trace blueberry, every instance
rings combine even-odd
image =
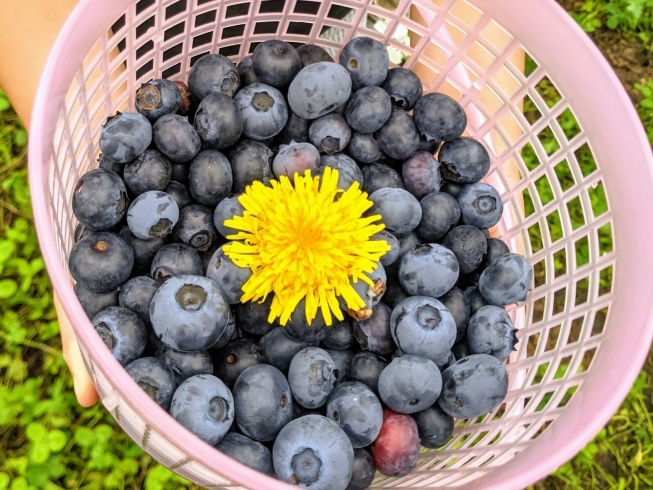
[[[242,87],[255,83],[261,83],[254,71],[252,57],[248,56],[241,60],[238,64],[236,68],[239,76]]]
[[[275,367],[265,364],[256,364],[245,369],[239,376],[234,386],[233,391],[236,408],[236,422],[243,434],[257,441],[270,441],[275,439],[284,426],[291,421],[293,412],[293,403],[289,385],[283,374]]]
[[[390,357],[390,360],[393,361],[397,358],[398,358],[403,356],[407,354],[404,352],[399,348],[397,348],[392,354]]]
[[[383,158],[383,153],[378,142],[373,134],[364,134],[353,131],[347,150],[350,156],[359,163],[366,164],[371,164],[380,160]]]
[[[408,475],[417,465],[420,451],[419,439],[417,426],[413,418],[409,415],[396,413],[386,407],[383,414],[384,418],[381,432],[371,448],[371,452],[377,470],[384,475],[400,477]]]
[[[288,381],[294,399],[305,408],[318,408],[324,405],[336,382],[337,374],[334,362],[327,352],[317,347],[309,347],[299,351],[293,358],[289,366]]]
[[[417,234],[413,232],[409,232],[404,234],[398,234],[396,235],[399,241],[399,258],[409,251],[413,250],[416,246],[421,245],[421,241]]]
[[[207,207],[195,204],[193,204],[181,209],[179,216],[179,220],[173,231],[172,236],[174,241],[188,244],[199,252],[206,252],[212,244],[217,238],[217,231],[214,225],[213,218],[213,214]]]
[[[433,361],[436,365],[441,366],[448,361],[451,348],[454,344],[456,336],[456,324],[451,314],[440,301],[427,296],[411,296],[398,304],[393,310],[390,322],[393,338],[398,347],[407,354],[425,357]]]
[[[207,54],[198,60],[193,66],[190,72],[188,80],[188,87],[193,96],[197,100],[201,100],[213,92],[223,93],[229,96],[233,97],[240,87],[240,78],[234,64],[227,58],[219,54]]]
[[[224,330],[217,341],[208,348],[209,353],[214,353],[225,346],[231,341],[241,337],[240,332],[236,324],[235,316],[230,308],[228,316],[228,320]]]
[[[178,115],[166,114],[157,120],[153,127],[153,139],[155,144],[159,151],[169,158],[173,162],[189,162],[198,154],[201,148],[201,139],[193,127],[186,118]]]
[[[333,155],[322,155],[320,161],[320,165],[314,173],[313,171],[313,176],[322,176],[326,167],[338,170],[338,181],[337,188],[344,190],[349,189],[354,182],[358,182],[359,186],[363,183],[363,175],[361,170],[354,160],[343,153],[338,153]]]
[[[480,276],[478,289],[483,297],[488,303],[499,306],[504,306],[510,304],[517,303],[525,300],[528,292],[532,289],[533,279],[533,270],[531,264],[523,257],[518,254],[513,253],[509,253],[498,258],[489,265]]]
[[[501,256],[509,254],[510,250],[507,244],[501,240],[496,238],[486,238],[487,247],[487,251],[483,258],[481,265],[477,270],[480,269],[480,273],[484,270],[493,262]]]
[[[189,206],[192,202],[189,190],[185,185],[175,181],[171,180],[165,188],[164,192],[172,197],[180,210],[187,206]]]
[[[152,300],[150,308],[150,316],[153,328],[160,340],[167,346],[173,349],[186,352],[206,349],[215,343],[223,334],[229,319],[230,311],[227,303],[221,291],[215,283],[206,277],[200,276],[181,275],[172,277],[165,282],[159,289]]]
[[[351,361],[350,373],[349,376],[351,381],[358,381],[368,386],[377,396],[379,393],[378,388],[379,376],[388,364],[384,359],[371,352],[363,351],[354,355]]]
[[[463,291],[455,287],[439,298],[439,300],[453,316],[456,326],[457,331],[456,338],[456,343],[464,337],[471,314],[471,306]]]
[[[470,319],[466,336],[468,346],[472,354],[488,354],[494,356],[502,362],[506,361],[518,341],[515,335],[517,331],[514,327],[510,318],[503,308],[490,305],[481,307]]]
[[[247,437],[241,434],[230,432],[214,447],[221,452],[240,463],[268,476],[272,476],[274,472],[272,462],[272,456],[270,450],[262,444]]]
[[[278,153],[275,157],[272,166],[273,173],[278,178],[284,175],[288,177],[293,181],[296,173],[303,177],[306,170],[314,170],[320,165],[320,158],[319,151],[310,143],[296,143],[292,142],[288,145],[282,145]]]
[[[374,203],[369,212],[370,215],[380,214],[382,222],[388,231],[399,234],[408,233],[417,227],[422,217],[422,211],[419,201],[411,194],[404,189],[394,188],[382,188],[372,193],[368,198]]]
[[[357,90],[362,87],[381,85],[386,78],[388,72],[389,56],[388,52],[383,44],[371,38],[362,36],[354,38],[344,46],[339,56],[339,64],[345,68],[349,73],[351,77],[353,86]]]
[[[260,348],[253,340],[245,338],[240,338],[230,341],[214,353],[213,358],[215,373],[229,388],[233,389],[237,379],[243,371],[251,366],[264,363],[264,359]]]
[[[229,160],[231,164],[233,176],[233,181],[232,192],[237,193],[244,192],[247,186],[258,180],[267,185],[272,175],[271,164],[273,156],[273,152],[264,144],[258,141],[243,139],[234,146],[229,155]]]
[[[295,143],[309,142],[309,135],[308,133],[310,124],[309,120],[299,117],[291,110],[289,113],[288,121],[282,130],[276,137],[277,144],[282,145],[287,145],[294,141]]]
[[[278,88],[286,87],[292,80],[302,67],[302,63],[299,55],[296,49],[290,44],[286,42],[278,40],[268,40],[257,45],[252,54],[252,60],[254,72],[262,83]]]
[[[402,170],[403,179],[406,189],[419,200],[431,193],[439,190],[441,182],[440,171],[439,172],[440,165],[431,154],[423,151],[418,151],[403,163]]]
[[[442,174],[445,179],[463,184],[468,184],[480,181],[487,173],[490,167],[490,157],[488,152],[481,142],[472,138],[466,137],[461,137],[444,143],[440,149],[438,156],[442,165]]]
[[[169,195],[160,191],[149,191],[140,195],[132,202],[127,213],[127,223],[131,232],[138,238],[145,240],[152,238],[161,238],[171,233],[173,228],[177,224],[179,217],[179,207],[173,198]]]
[[[297,48],[297,53],[299,54],[302,65],[302,69],[312,64],[320,62],[329,62],[333,63],[335,61],[328,52],[321,47],[317,45],[313,44],[306,44]]]
[[[411,110],[423,94],[422,83],[418,76],[409,69],[398,67],[389,70],[385,81],[381,84],[381,88],[385,90],[389,95],[394,108],[407,111]]]
[[[152,126],[145,116],[135,112],[124,112],[110,118],[101,130],[99,143],[100,149],[106,157],[118,163],[125,163],[134,159],[144,152],[149,146],[152,140],[153,134],[153,130]]]
[[[385,294],[382,301],[392,309],[399,303],[405,299],[409,296],[398,283],[394,283],[389,285]]]
[[[490,412],[500,404],[506,396],[508,387],[508,376],[505,368],[497,358],[486,354],[474,354],[456,362],[442,373],[443,387],[438,403],[441,409],[452,417],[462,419],[471,419]]]
[[[420,143],[418,149],[420,151],[425,151],[430,154],[435,155],[441,145],[442,141],[432,140],[428,140],[424,135],[420,135]]]
[[[363,180],[363,184],[362,189],[369,194],[371,194],[380,189],[385,188],[397,188],[404,189],[404,185],[400,176],[396,171],[384,164],[372,163],[362,168]]]
[[[314,146],[321,152],[327,153],[329,155],[343,151],[348,144],[351,138],[351,130],[345,119],[341,116],[335,113],[331,113],[320,117],[314,120],[309,128],[309,139]]]
[[[172,162],[172,166],[171,181],[175,181],[187,186],[188,184],[188,167],[187,163]]]
[[[233,182],[233,176],[231,166],[229,160],[219,151],[210,149],[202,151],[192,160],[189,170],[189,189],[192,196],[196,201],[205,206],[213,208],[223,199],[231,193]]]
[[[390,250],[382,256],[380,261],[384,267],[386,267],[394,263],[399,257],[399,252],[400,246],[399,241],[396,236],[392,234],[386,230],[382,230],[382,231],[375,234],[369,239],[374,240],[383,240],[390,246]]]
[[[171,370],[174,375],[174,379],[177,385],[181,384],[185,380],[193,376],[201,374],[213,374],[213,365],[210,357],[207,351],[183,352],[177,351],[162,344],[155,352],[155,357],[165,363]]]
[[[150,314],[150,304],[154,296],[160,285],[155,281],[149,277],[145,276],[137,276],[132,278],[121,287],[119,295],[119,302],[120,306],[127,308],[137,313],[143,322],[147,327],[151,327]]]
[[[440,191],[448,194],[454,198],[457,198],[465,184],[458,184],[458,183],[446,180],[443,179]]]
[[[449,249],[437,244],[423,244],[404,254],[401,260],[399,268],[399,280],[404,290],[412,295],[430,296],[436,298],[442,296],[452,288],[458,279],[459,267],[456,257]]]
[[[260,339],[259,343],[266,363],[271,365],[283,372],[287,374],[292,358],[301,350],[307,347],[318,345],[310,342],[299,341],[286,335],[282,328],[278,327],[266,334]]]
[[[245,87],[236,94],[235,101],[240,111],[243,122],[243,135],[247,138],[260,141],[270,138],[280,133],[288,121],[288,108],[282,94],[274,87],[259,82]]]
[[[91,319],[101,311],[112,306],[118,306],[119,302],[118,297],[119,293],[117,288],[111,291],[100,293],[92,291],[86,288],[80,283],[76,283],[74,287],[74,291],[88,318]]]
[[[211,375],[200,374],[189,378],[178,387],[174,394],[169,412],[173,418],[191,432],[208,444],[215,445],[226,435],[234,420],[234,399],[230,391],[221,380]]]
[[[238,304],[242,295],[242,287],[252,275],[251,269],[237,266],[224,252],[224,246],[221,246],[214,254],[207,267],[206,276],[215,282],[215,283],[222,291],[225,298],[229,304]]]
[[[133,361],[124,368],[131,377],[147,394],[154,401],[165,410],[169,409],[177,384],[170,368],[160,360],[152,357],[144,357]]]
[[[180,275],[203,275],[204,269],[201,259],[195,250],[191,247],[185,244],[174,243],[161,247],[154,257],[151,265],[150,274],[153,279],[162,284],[167,281],[170,277]]]
[[[390,97],[386,91],[379,87],[375,86],[366,86],[353,93],[348,102],[345,113],[347,122],[352,129],[360,133],[373,133],[381,129],[391,116],[392,112],[392,106]]]
[[[169,242],[169,236],[164,237],[152,238],[145,240],[136,237],[130,230],[127,225],[120,230],[119,236],[128,244],[132,247],[134,254],[134,264],[132,274],[138,273],[149,274],[152,261],[159,250]]]
[[[307,322],[305,310],[305,297],[297,305],[293,311],[289,320],[282,328],[286,335],[297,340],[314,343],[318,343],[325,338],[327,328],[323,316],[319,314],[313,319],[310,325]]]
[[[345,307],[344,302],[340,297],[341,307],[346,310],[351,317],[359,321],[369,318],[372,314],[372,308],[380,302],[386,290],[387,282],[387,276],[383,266],[380,262],[376,262],[376,267],[372,273],[366,274],[369,279],[374,283],[371,287],[365,280],[360,279],[356,282],[350,281],[350,284],[365,303],[364,308],[356,311]]]
[[[359,381],[341,383],[333,390],[328,398],[326,416],[337,423],[340,428],[347,434],[354,448],[361,448],[367,446],[373,442],[380,432],[383,420],[383,411],[380,401],[370,388]]]
[[[494,187],[484,183],[477,183],[464,186],[461,190],[457,198],[461,213],[461,221],[465,224],[473,226],[480,229],[489,229],[498,223],[501,218],[503,210],[503,205],[500,195]]]
[[[194,126],[201,139],[208,147],[221,149],[231,146],[237,142],[243,131],[243,122],[240,112],[233,99],[229,96],[222,93],[215,92],[210,94],[201,101],[195,114],[194,121]]]
[[[274,444],[273,451],[273,460],[276,477],[282,481],[314,490],[345,490],[351,478],[353,470],[354,454],[350,440],[335,422],[320,415],[307,415],[290,422],[281,430]]]
[[[467,274],[475,270],[481,262],[483,257],[487,250],[487,245],[486,238],[480,230],[472,226],[466,225],[460,225],[452,228],[442,240],[442,245],[446,247],[454,253],[458,262],[461,273]]]
[[[145,326],[137,314],[129,309],[118,306],[113,306],[103,310],[94,317],[92,321],[93,326],[105,344],[119,363],[123,366],[126,366],[141,356],[147,344],[147,331]]]
[[[454,427],[454,419],[443,411],[437,403],[428,408],[412,415],[417,424],[421,446],[428,448],[438,448],[443,446],[452,438]]]
[[[349,378],[351,367],[351,363],[354,353],[352,350],[342,350],[324,349],[331,357],[335,365],[336,381],[336,386],[340,383],[348,380]]]
[[[395,111],[381,129],[376,133],[376,137],[379,144],[384,153],[395,159],[404,160],[410,157],[418,150],[419,142],[419,135],[411,116],[402,111]]]
[[[125,166],[123,176],[126,186],[132,195],[139,195],[149,191],[156,190],[163,191],[169,183],[172,171],[172,167],[170,161],[162,154],[158,151],[153,149],[148,149],[134,160]]]
[[[452,354],[455,356],[456,360],[460,360],[473,354],[469,348],[468,343],[467,345],[466,337],[464,337],[459,341],[457,341],[452,348]]]
[[[94,230],[109,230],[119,223],[126,214],[129,202],[125,185],[121,178],[115,173],[107,170],[95,169],[83,175],[76,183],[72,199],[72,209],[75,216],[83,225]]]
[[[239,328],[245,332],[255,335],[264,335],[272,331],[276,326],[276,320],[273,324],[268,322],[268,318],[273,297],[272,295],[268,295],[267,299],[262,303],[250,301],[244,303],[240,303],[234,306],[234,311]]]
[[[68,263],[70,272],[74,279],[84,287],[95,292],[106,292],[113,291],[122,284],[130,277],[134,262],[134,253],[132,248],[116,234],[105,232],[99,232],[92,234],[76,243],[71,250]]]
[[[425,409],[432,405],[437,399],[442,388],[442,380],[440,372],[435,363],[428,358],[406,354],[392,361],[381,373],[378,386],[380,397],[389,408],[399,413],[412,414]]]
[[[179,89],[174,82],[164,79],[155,79],[145,83],[137,90],[135,104],[136,110],[150,121],[153,122],[163,115],[176,112],[182,101],[182,97]]]
[[[440,240],[459,220],[461,215],[461,211],[457,201],[453,197],[446,193],[442,192],[434,192],[424,197],[420,202],[420,206],[422,211],[422,218],[415,232],[424,240],[430,242],[434,242]]]
[[[188,87],[184,82],[177,80],[173,81],[173,82],[179,91],[181,96],[180,103],[176,111],[176,113],[182,116],[187,116],[191,109],[192,95]]]
[[[327,62],[318,62],[302,69],[291,83],[288,90],[288,103],[293,112],[302,118],[312,120],[329,113],[347,101],[351,93],[352,81],[347,71],[341,66],[335,63]]]
[[[365,490],[371,485],[374,479],[376,468],[373,458],[367,450],[362,448],[356,448],[354,451],[354,462],[351,480],[345,490]]]
[[[353,338],[353,330],[351,320],[346,316],[342,322],[336,319],[332,325],[326,328],[325,336],[320,345],[325,349],[345,350],[350,348]]]
[[[378,303],[373,309],[372,316],[368,319],[355,322],[354,327],[354,334],[358,342],[363,350],[368,350],[380,355],[388,355],[396,349],[390,330],[390,323],[391,309],[383,303]]]
[[[420,134],[424,136],[427,140],[444,141],[450,141],[460,137],[466,128],[467,122],[467,118],[464,109],[453,99],[447,95],[439,93],[431,93],[423,96],[418,100],[414,107],[414,120]]]
[[[466,298],[470,305],[470,310],[471,316],[480,308],[489,304],[481,294],[478,287],[476,286],[465,289],[464,294]]]
[[[121,163],[115,162],[102,153],[100,153],[98,160],[98,167],[101,169],[114,172],[118,174],[118,175],[122,175],[125,166],[125,162]]]

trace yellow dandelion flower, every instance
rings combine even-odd
[[[224,222],[225,226],[238,230],[238,234],[227,236],[235,242],[224,247],[224,252],[237,266],[250,268],[253,274],[244,285],[241,301],[264,301],[268,294],[274,294],[268,319],[271,323],[278,317],[281,325],[285,325],[300,301],[305,298],[306,319],[310,325],[320,311],[327,325],[332,325],[332,313],[339,321],[344,319],[339,303],[339,296],[351,310],[361,310],[366,304],[350,284],[362,280],[373,286],[371,279],[364,274],[374,272],[378,260],[391,248],[384,240],[370,240],[371,236],[383,229],[384,225],[379,223],[380,215],[362,216],[373,205],[356,181],[346,192],[337,188],[338,171],[327,167],[322,177],[311,177],[309,170],[302,176],[295,174],[294,187],[285,175],[267,187],[257,180],[238,198],[244,209],[243,216],[236,216]]]

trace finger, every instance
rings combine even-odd
[[[64,311],[56,294],[54,294],[54,303],[59,321],[62,343],[63,357],[72,375],[74,384],[74,390],[79,404],[84,407],[89,407],[95,404],[99,398],[96,390],[86,369],[73,328]]]

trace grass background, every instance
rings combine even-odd
[[[156,463],[129,439],[100,404],[86,410],[76,404],[69,373],[63,361],[57,323],[52,301],[52,289],[41,258],[32,219],[25,163],[27,134],[0,88],[0,379],[0,489],[164,489],[197,488]],[[608,425],[573,459],[544,480],[533,486],[533,490],[568,489],[653,489],[653,391],[651,385],[653,374],[653,355],[647,363],[623,404]],[[612,64],[637,108],[649,138],[653,143],[653,0],[559,0],[584,30],[589,34]],[[611,246],[610,230],[606,230],[604,238],[607,247]],[[597,194],[596,206],[606,205]],[[574,121],[569,120],[568,127],[573,130]],[[547,88],[543,87],[543,95],[548,98]],[[543,186],[539,194],[548,192]]]

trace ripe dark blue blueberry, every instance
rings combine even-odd
[[[173,228],[177,223],[179,218],[179,208],[175,200],[169,195],[160,191],[149,191],[140,195],[132,202],[127,213],[127,223],[131,232],[138,238],[145,240],[164,237],[172,232]]]
[[[485,354],[474,354],[458,361],[448,368],[442,373],[443,387],[438,403],[441,409],[452,417],[462,419],[471,419],[490,412],[502,402],[507,394],[508,384],[508,376],[504,365],[495,357]]]
[[[287,373],[291,362],[294,356],[301,350],[305,348],[319,345],[315,343],[296,340],[285,334],[283,328],[277,327],[262,337],[259,342],[264,358],[266,363],[278,369],[283,373]]]
[[[373,133],[377,131],[387,122],[391,115],[392,111],[392,107],[390,97],[384,89],[374,86],[368,86],[360,89],[353,93],[348,102],[345,112],[346,119],[351,129],[360,133]]]
[[[423,198],[420,202],[420,206],[422,210],[422,218],[415,232],[425,241],[432,242],[440,240],[459,221],[461,214],[459,203],[453,197],[446,193],[442,192],[433,192]]]
[[[258,180],[267,185],[272,175],[271,167],[273,156],[273,152],[264,144],[258,141],[243,139],[234,146],[229,155],[229,160],[231,164],[233,176],[233,181],[232,192],[237,193],[244,192],[247,186]]]
[[[359,381],[367,386],[378,396],[379,393],[378,388],[379,377],[381,373],[388,364],[386,360],[369,351],[363,351],[354,355],[352,359],[349,376],[351,381]]]
[[[191,432],[210,445],[215,445],[226,435],[234,420],[234,400],[231,393],[221,380],[211,375],[196,375],[183,382],[174,393],[170,409],[170,413],[173,418]]]
[[[437,403],[422,411],[413,414],[413,417],[417,424],[421,445],[427,448],[438,448],[443,446],[451,439],[454,428],[454,419],[443,411]]]
[[[123,176],[126,186],[130,193],[137,196],[146,192],[154,190],[163,191],[170,181],[172,170],[171,162],[161,153],[154,149],[147,149],[137,158],[125,166]]]
[[[512,322],[509,316],[503,308],[497,306],[489,305],[480,308],[470,319],[466,335],[467,343],[472,354],[488,354],[493,356],[502,362],[506,361],[512,351],[515,350],[515,344],[518,342],[515,335],[517,331],[514,327]]]
[[[454,286],[458,278],[459,272],[458,262],[453,252],[441,245],[431,243],[420,245],[405,254],[401,259],[398,276],[402,287],[405,291],[412,295],[430,296],[436,298],[442,296]]]
[[[261,336],[271,332],[277,326],[277,322],[269,323],[268,318],[272,302],[273,296],[269,295],[263,303],[249,301],[245,303],[239,303],[234,306],[234,311],[237,323],[240,329],[249,334]]]
[[[113,306],[103,310],[94,317],[92,321],[93,326],[105,344],[119,363],[123,366],[126,366],[141,356],[147,344],[147,331],[145,326],[137,314],[129,309],[118,306]]]
[[[237,142],[243,131],[243,123],[241,115],[232,97],[224,94],[215,92],[210,94],[201,101],[195,114],[194,121],[194,126],[201,139],[208,147],[221,149],[231,146]]]
[[[217,231],[214,225],[213,218],[213,214],[210,209],[201,205],[194,204],[185,207],[180,212],[178,222],[173,231],[172,236],[174,241],[188,244],[199,252],[204,252],[208,250],[212,244],[217,238]]]
[[[399,160],[404,160],[412,156],[419,148],[420,137],[412,117],[405,112],[401,111],[394,111],[388,120],[377,133],[376,137],[379,144],[384,153],[390,157]]]
[[[98,167],[101,169],[111,171],[117,173],[118,175],[122,175],[125,164],[123,161],[123,163],[115,162],[102,153],[99,154],[98,161]]]
[[[423,94],[422,83],[418,76],[410,70],[399,67],[388,70],[386,80],[380,85],[389,95],[394,108],[407,111],[411,110]]]
[[[79,222],[91,229],[101,231],[111,229],[121,221],[126,214],[129,202],[125,185],[121,178],[116,173],[101,169],[95,169],[83,175],[76,183],[72,199],[72,210]]]
[[[362,189],[370,195],[379,189],[388,188],[397,188],[404,189],[404,185],[400,175],[396,171],[384,164],[376,163],[371,163],[363,167],[362,171],[364,179]]]
[[[386,230],[382,230],[371,237],[371,240],[383,240],[391,247],[390,250],[383,255],[380,260],[384,267],[392,264],[399,258],[400,252],[400,246],[399,241],[396,236]]]
[[[80,283],[76,283],[74,287],[74,291],[88,318],[91,319],[101,311],[112,306],[118,306],[119,302],[118,297],[119,294],[118,289],[102,293],[92,291],[86,288]]]
[[[115,290],[130,277],[134,262],[134,252],[130,245],[115,234],[107,232],[97,232],[75,243],[70,253],[68,263],[71,276],[84,287],[95,292],[106,292]]]
[[[371,86],[380,86],[386,78],[388,70],[389,58],[388,52],[383,44],[371,38],[362,36],[354,38],[344,46],[339,56],[338,63],[348,71],[351,77],[354,89],[357,90],[362,87]]]
[[[170,113],[175,113],[182,101],[182,97],[179,88],[172,81],[165,79],[155,79],[145,83],[137,90],[135,104],[136,110],[150,121],[153,122],[163,115]]]
[[[398,234],[396,235],[399,241],[399,257],[402,257],[406,253],[422,243],[419,237],[415,232],[409,232],[404,234]]]
[[[379,383],[378,387],[381,400],[391,409],[399,413],[412,414],[425,409],[432,405],[437,399],[442,388],[442,380],[440,372],[435,363],[428,358],[406,354],[395,359],[384,369],[379,378]]]
[[[155,357],[161,360],[170,368],[174,375],[174,379],[177,385],[189,378],[196,375],[204,374],[213,375],[213,364],[207,351],[183,352],[177,351],[162,344],[155,352]]]
[[[372,316],[368,319],[362,320],[354,323],[354,335],[363,350],[368,350],[379,355],[387,355],[393,352],[396,348],[390,329],[390,318],[392,311],[387,305],[382,302],[374,306]]]
[[[125,367],[126,371],[145,393],[160,406],[165,410],[169,409],[177,384],[172,372],[168,366],[160,360],[152,357],[145,357],[133,361]]]
[[[193,96],[197,100],[201,100],[213,92],[223,93],[229,96],[233,97],[240,87],[240,78],[234,64],[227,58],[219,54],[207,54],[198,60],[193,66],[189,75],[188,82],[188,87]]]
[[[373,482],[376,470],[374,461],[367,449],[357,448],[354,451],[354,465],[351,479],[345,490],[366,490]]]
[[[252,54],[253,69],[260,82],[278,88],[282,88],[287,86],[302,68],[302,63],[299,55],[296,49],[290,44],[286,42],[278,40],[268,40],[257,45]]]
[[[251,56],[247,56],[241,60],[238,64],[236,68],[239,76],[242,87],[249,85],[253,83],[260,83],[260,81],[256,75],[253,68],[253,62]]]
[[[242,288],[245,283],[251,277],[252,273],[251,269],[237,266],[224,252],[224,246],[221,246],[214,254],[207,267],[206,276],[215,282],[215,283],[222,291],[224,296],[228,303],[234,305],[239,303],[243,293]]]
[[[221,291],[215,283],[206,277],[198,276],[181,275],[170,278],[159,288],[150,305],[150,315],[152,326],[158,337],[166,346],[176,350],[188,352],[208,349],[221,337],[228,323],[230,312],[228,305]]]
[[[224,225],[225,220],[229,220],[236,216],[243,216],[244,210],[243,206],[240,203],[236,194],[225,198],[216,206],[213,216],[213,222],[218,232],[225,238],[230,235],[237,234],[239,231]]]
[[[439,151],[438,157],[442,166],[441,171],[444,178],[458,183],[467,184],[478,182],[486,175],[490,167],[490,157],[488,152],[481,142],[475,139],[467,137],[461,137],[444,143]]]
[[[320,46],[313,44],[306,44],[297,48],[297,53],[299,54],[302,64],[302,68],[318,62],[334,62],[334,60],[329,53]]]
[[[354,448],[366,447],[374,441],[380,432],[383,420],[383,409],[379,400],[369,387],[359,381],[340,383],[330,394],[326,408],[326,416],[337,423],[342,430],[347,434]]]
[[[188,186],[188,167],[187,163],[183,162],[184,163],[176,162],[172,162],[172,166],[171,181],[175,181]]]
[[[351,138],[351,130],[345,119],[341,116],[335,113],[331,113],[320,117],[314,120],[309,128],[309,139],[313,145],[321,152],[331,155],[343,151],[348,144]]]
[[[369,198],[373,205],[368,214],[380,214],[382,222],[388,231],[398,234],[408,233],[417,227],[422,218],[422,211],[419,201],[411,194],[404,189],[394,188],[382,188],[372,193]]]
[[[533,269],[530,263],[525,258],[518,254],[513,253],[509,253],[498,258],[494,261],[485,269],[481,275],[478,288],[482,296],[488,303],[499,306],[503,306],[524,301],[528,292],[533,288]]]
[[[366,304],[362,309],[358,310],[349,309],[344,306],[344,300],[339,298],[342,308],[347,311],[350,316],[356,320],[360,321],[369,318],[372,314],[372,308],[380,302],[386,290],[387,284],[387,276],[383,265],[377,261],[375,270],[371,273],[366,274],[368,278],[372,281],[373,285],[361,279],[356,282],[350,279],[350,284]]]
[[[253,340],[246,338],[238,338],[228,342],[226,345],[214,352],[213,359],[215,373],[229,388],[233,389],[237,379],[243,371],[251,366],[264,363],[264,359],[260,348]]]
[[[320,345],[325,349],[345,350],[350,348],[353,338],[353,332],[351,320],[346,316],[342,322],[336,319],[332,325],[326,328],[325,336]]]
[[[461,217],[462,223],[473,226],[479,229],[489,229],[498,223],[501,218],[503,210],[503,204],[500,196],[497,190],[493,187],[484,183],[476,183],[464,186],[458,195],[457,200],[460,207]]]
[[[169,242],[169,236],[156,238],[152,238],[145,240],[138,238],[131,232],[128,226],[124,226],[120,231],[119,235],[127,244],[131,245],[134,252],[134,264],[132,274],[142,274],[149,275],[152,262],[157,252],[165,245]]]
[[[460,225],[452,228],[442,240],[442,245],[446,247],[454,253],[459,265],[460,273],[467,274],[475,270],[480,264],[484,255],[487,250],[487,243],[484,234],[477,228],[467,225]]]
[[[455,182],[443,179],[440,191],[448,194],[454,198],[458,198],[457,197],[464,186],[464,184],[459,184]]]
[[[341,66],[335,63],[327,62],[318,62],[304,68],[300,71],[290,84],[288,91],[288,103],[293,112],[302,118],[312,120],[333,111],[347,101],[351,93],[352,81],[347,71]]]
[[[398,283],[394,283],[389,285],[385,294],[382,301],[392,309],[399,303],[405,299],[409,296]]]
[[[335,366],[336,382],[338,384],[348,380],[351,368],[351,363],[354,353],[352,350],[342,350],[324,349],[332,358]]]
[[[487,251],[480,266],[477,270],[481,272],[487,268],[492,262],[502,256],[510,253],[510,250],[507,244],[501,240],[497,238],[487,238]]]
[[[231,166],[229,160],[220,152],[216,150],[203,150],[191,162],[189,170],[189,190],[193,198],[198,202],[213,209],[219,202],[231,193],[233,182],[233,176]]]
[[[175,114],[166,114],[157,120],[153,127],[153,140],[159,151],[169,158],[173,162],[190,162],[201,149],[201,139],[193,127],[186,118]]]
[[[149,277],[145,276],[135,276],[128,281],[120,288],[119,299],[120,306],[127,308],[137,313],[143,322],[147,327],[151,327],[150,314],[150,304],[154,296],[160,285],[155,281]]]
[[[99,143],[100,149],[106,157],[118,163],[126,163],[136,158],[148,148],[153,138],[153,130],[152,126],[146,117],[136,112],[124,112],[110,118],[101,130]]]
[[[260,83],[254,83],[245,87],[236,94],[235,101],[240,111],[243,122],[243,135],[247,138],[259,141],[263,141],[280,133],[288,121],[288,108],[282,94],[275,87]]]
[[[231,458],[246,466],[269,476],[273,475],[274,471],[272,463],[272,456],[270,450],[262,444],[243,435],[234,432],[230,432],[222,438],[222,440],[214,447]]]
[[[275,439],[284,426],[291,421],[293,413],[293,403],[289,385],[283,374],[275,367],[265,364],[256,364],[245,369],[239,376],[233,388],[233,392],[236,408],[236,421],[243,434],[257,441],[270,441]]]
[[[371,164],[380,160],[383,158],[383,153],[378,142],[373,134],[365,134],[354,131],[353,130],[350,142],[347,148],[349,155],[358,162],[364,164]]]
[[[299,351],[293,358],[289,366],[288,381],[294,399],[303,407],[311,409],[323,406],[336,383],[337,374],[333,360],[326,351],[317,347],[309,347]]]
[[[344,190],[349,189],[354,182],[358,182],[359,186],[363,184],[363,175],[359,166],[350,157],[343,153],[338,153],[333,155],[322,155],[319,166],[316,171],[311,174],[314,176],[322,176],[326,167],[338,170],[338,181],[337,188]]]
[[[456,336],[456,343],[464,337],[471,314],[471,306],[463,291],[455,287],[438,299],[447,309],[452,315],[456,324],[457,333]]]
[[[455,357],[456,360],[460,360],[472,354],[471,350],[470,350],[465,337],[461,338],[452,348],[452,353]]]
[[[297,340],[314,343],[318,343],[326,337],[326,324],[322,315],[317,315],[309,325],[306,318],[305,307],[305,297],[297,305],[293,311],[290,318],[286,324],[282,329],[286,335]]]
[[[178,206],[180,210],[192,203],[192,199],[189,191],[187,187],[183,184],[176,181],[171,180],[168,184],[164,191],[174,199]]]
[[[466,298],[470,305],[470,311],[472,315],[480,308],[489,304],[481,294],[477,285],[469,288],[465,289],[464,294]]]
[[[423,96],[418,100],[414,107],[414,117],[415,123],[420,134],[424,136],[427,140],[444,141],[450,141],[460,137],[466,128],[467,122],[467,118],[464,109],[453,99],[447,95],[439,93],[431,93]]]
[[[162,284],[172,276],[181,275],[203,275],[204,271],[203,263],[197,252],[191,247],[185,244],[173,243],[160,248],[151,263],[150,274],[153,279]]]
[[[289,113],[288,121],[280,133],[275,137],[275,141],[280,145],[287,145],[294,141],[298,143],[303,142],[309,142],[309,137],[308,132],[311,121],[298,116],[291,110]]]
[[[441,179],[439,169],[440,165],[435,159],[432,154],[422,151],[418,151],[403,163],[402,170],[402,176],[406,189],[419,200],[427,195],[440,189]]]

